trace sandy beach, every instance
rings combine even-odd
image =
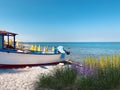
[[[52,70],[57,66],[37,66],[35,67],[31,67],[27,68],[29,67],[24,68],[10,69],[0,69],[0,90],[34,90],[34,86],[36,81],[38,80],[38,76],[44,73],[46,73],[46,74],[50,72],[52,71],[50,70]]]

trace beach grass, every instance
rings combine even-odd
[[[72,67],[67,67],[56,69],[51,73],[47,75],[43,74],[43,75],[39,77],[39,81],[37,82],[37,86],[36,90],[42,88],[41,90],[47,89],[50,90],[120,90],[120,56],[119,54],[115,54],[111,56],[101,56],[98,58],[93,57],[89,56],[84,59],[81,63],[74,63],[70,66]]]

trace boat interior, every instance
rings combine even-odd
[[[17,38],[15,38],[17,34],[18,36],[18,34],[10,32],[4,31],[5,30],[0,30],[0,52],[14,53],[27,54],[41,54],[45,55],[46,54],[50,55],[53,54],[57,54],[59,53],[54,53],[54,48],[52,48],[52,51],[48,51],[48,45],[43,52],[42,49],[41,51],[40,44],[37,48],[35,45],[30,46],[32,47],[28,49],[25,49],[25,46],[20,44],[16,39]]]
[[[37,51],[33,51],[27,50],[22,51],[24,50],[11,49],[0,49],[0,52],[15,53],[22,54],[30,54],[43,55],[55,55],[55,53],[53,52],[46,52],[40,51],[41,52]]]

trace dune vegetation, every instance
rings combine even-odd
[[[35,89],[38,90],[120,90],[120,56],[119,54],[115,54],[111,56],[101,56],[98,58],[93,57],[89,56],[88,56],[81,62],[77,63],[73,63],[69,66],[66,66],[62,68],[58,68],[56,69],[52,72],[46,75],[46,74],[41,75],[43,76],[39,76],[39,79],[36,85]]]

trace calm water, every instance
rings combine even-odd
[[[83,59],[81,58],[84,58],[89,55],[97,57],[101,55],[111,55],[115,53],[116,53],[120,54],[120,42],[24,42],[24,44],[37,45],[41,45],[43,47],[47,45],[49,46],[49,48],[50,50],[52,46],[57,46],[61,45],[64,46],[65,49],[68,49],[68,47],[71,52],[72,53],[68,56],[67,57],[67,58],[71,58],[71,59],[79,61]]]

